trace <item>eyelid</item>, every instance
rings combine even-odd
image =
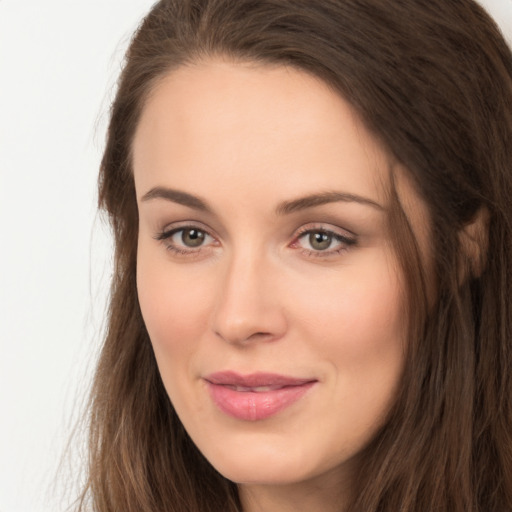
[[[300,227],[295,233],[290,247],[296,248],[306,254],[307,256],[322,257],[326,258],[337,255],[347,250],[352,246],[357,244],[357,235],[346,229],[337,227],[331,224],[311,223]],[[331,235],[335,239],[341,244],[341,247],[337,247],[333,249],[319,250],[305,248],[300,246],[300,240],[307,235],[316,232],[320,232]]]
[[[167,238],[177,231],[188,229],[196,229],[205,233],[213,238],[218,239],[218,238],[208,226],[199,221],[189,220],[179,221],[167,224],[157,232],[154,236],[155,240],[163,240]]]
[[[153,238],[158,241],[163,243],[166,247],[166,249],[174,253],[179,256],[190,256],[197,255],[201,252],[212,248],[212,245],[218,245],[218,240],[211,230],[198,221],[181,221],[166,226],[156,234]],[[172,237],[177,233],[188,229],[194,229],[203,232],[206,236],[210,237],[213,241],[197,247],[188,247],[185,245],[177,245],[171,241]]]
[[[320,223],[310,223],[302,226],[293,233],[292,240],[288,246],[299,251],[308,256],[328,258],[328,257],[338,255],[357,243],[357,235],[346,229],[332,224]],[[218,237],[207,227],[202,222],[196,221],[181,221],[166,225],[163,229],[158,232],[153,238],[165,245],[166,249],[174,253],[179,256],[188,256],[193,257],[219,246],[220,244]],[[323,250],[313,248],[309,249],[301,246],[300,240],[307,235],[315,232],[319,232],[327,234],[337,241],[336,247]],[[196,247],[192,247],[172,241],[172,238],[175,234],[188,229],[194,229],[202,232],[213,240]]]
[[[331,233],[335,235],[340,236],[347,239],[356,239],[357,235],[353,232],[345,228],[342,228],[329,223],[315,222],[311,222],[303,225],[295,231],[294,237],[298,237],[306,233],[317,231],[322,231],[327,233]]]

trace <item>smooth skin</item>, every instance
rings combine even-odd
[[[202,453],[221,474],[238,484],[245,512],[338,511],[349,495],[350,483],[360,452],[381,425],[393,401],[403,368],[405,345],[401,273],[391,245],[387,220],[387,193],[391,166],[389,157],[343,99],[318,79],[296,69],[214,59],[177,69],[159,81],[145,105],[133,144],[133,165],[140,217],[137,279],[140,304],[166,390],[184,426]],[[212,373],[228,369],[242,374],[269,372],[317,381],[313,387],[298,401],[277,414],[260,421],[242,421],[224,413],[212,402],[204,378]],[[402,176],[398,189],[404,205],[416,205],[421,202]],[[414,230],[422,234],[421,216],[410,211]]]

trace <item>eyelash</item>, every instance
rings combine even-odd
[[[206,249],[202,245],[197,247],[197,249],[191,248],[181,248],[174,244],[171,240],[173,236],[181,232],[195,230],[214,239],[214,238],[206,229],[193,225],[185,225],[161,232],[154,238],[158,241],[165,243],[165,248],[179,256],[192,256],[197,255],[200,251]]]
[[[300,228],[291,245],[293,247],[299,247],[302,253],[307,256],[324,258],[341,254],[347,251],[349,247],[354,246],[357,242],[356,236],[346,236],[334,231],[321,226],[315,227],[308,227]],[[308,249],[299,246],[299,241],[302,239],[311,234],[321,234],[329,236],[334,241],[339,242],[340,246],[335,249],[320,250]]]
[[[309,257],[316,257],[325,258],[338,255],[346,251],[352,246],[357,245],[357,238],[354,236],[346,236],[332,230],[319,226],[301,227],[289,246],[298,249],[303,254]],[[216,239],[204,228],[194,225],[184,225],[165,231],[160,232],[154,237],[157,241],[164,242],[166,249],[181,257],[191,257],[199,255],[199,253],[207,249],[203,244],[195,248],[181,248],[170,241],[174,235],[189,230],[195,230],[214,240]],[[340,244],[340,248],[321,250],[307,249],[300,246],[300,240],[313,233],[326,235]]]

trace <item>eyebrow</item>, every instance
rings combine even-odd
[[[333,191],[321,193],[313,194],[296,199],[280,203],[275,210],[277,215],[287,215],[302,210],[335,202],[353,202],[374,208],[380,211],[384,211],[384,207],[371,199],[354,194]],[[207,213],[213,213],[213,211],[208,205],[206,201],[194,195],[181,191],[169,188],[159,186],[151,189],[140,198],[143,202],[155,199],[164,199],[200,211]]]
[[[367,206],[370,206],[380,211],[385,211],[384,207],[378,203],[368,198],[353,194],[333,191],[327,192],[309,195],[304,197],[289,201],[282,202],[276,209],[276,212],[280,215],[284,215],[305,209],[335,202],[353,202]]]
[[[163,199],[183,205],[188,207],[194,209],[208,213],[212,213],[212,211],[205,201],[194,195],[181,191],[163,187],[154,187],[141,197],[141,201],[147,201],[159,198],[159,199]]]

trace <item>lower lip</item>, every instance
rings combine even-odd
[[[248,421],[256,421],[265,419],[277,414],[283,410],[290,406],[304,396],[315,383],[314,381],[295,386],[287,386],[276,390],[259,392],[247,391],[237,391],[226,386],[211,383],[207,381],[208,389],[211,397],[216,406],[224,413],[237,419]]]

